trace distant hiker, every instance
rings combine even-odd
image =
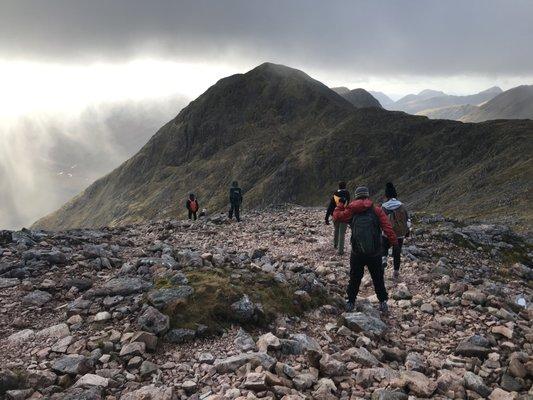
[[[388,218],[382,209],[374,205],[369,196],[369,191],[367,187],[361,186],[356,189],[354,200],[346,206],[342,203],[337,206],[333,214],[334,219],[347,223],[351,222],[352,233],[351,237],[350,278],[347,293],[348,299],[346,305],[347,311],[353,311],[355,302],[364,273],[364,266],[368,267],[373,283],[376,294],[380,303],[380,309],[383,313],[388,311],[387,301],[388,297],[384,281],[384,271],[381,264],[382,260],[381,256],[382,252],[381,231],[384,232],[392,245],[397,245],[397,238]]]
[[[401,253],[404,238],[409,236],[410,232],[410,221],[408,213],[402,202],[397,199],[397,193],[394,186],[391,182],[387,182],[385,189],[385,201],[382,205],[382,209],[388,217],[398,239],[398,246],[392,246],[393,263],[394,267],[393,275],[393,279],[397,280],[399,276]],[[387,264],[388,253],[391,245],[387,237],[383,234],[383,254],[382,261],[384,270]]]
[[[233,219],[233,213],[235,213],[236,220],[240,223],[240,208],[243,200],[242,191],[239,186],[237,181],[234,181],[230,189],[229,194],[230,206],[229,215],[229,219]]]
[[[331,198],[327,209],[325,222],[329,226],[329,218],[333,213],[336,207],[340,204],[348,204],[350,201],[350,194],[346,187],[346,182],[342,181],[338,184],[339,189],[334,192]],[[347,223],[339,221],[334,218],[334,239],[333,241],[335,249],[338,249],[338,254],[343,256],[344,252],[344,242]]]
[[[192,193],[190,193],[189,197],[186,203],[186,207],[188,211],[188,219],[192,219],[196,220],[197,218],[197,212],[199,208],[199,204],[197,199],[195,195]]]

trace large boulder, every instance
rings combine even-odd
[[[67,355],[55,360],[52,364],[52,368],[53,370],[62,374],[77,375],[81,375],[86,373],[90,371],[93,367],[91,359],[79,354],[75,354],[71,355]]]
[[[234,372],[243,365],[250,363],[255,366],[261,366],[269,371],[275,364],[277,360],[265,353],[259,353],[255,352],[253,353],[244,353],[229,357],[228,358],[215,360],[214,364],[215,368],[218,373],[225,373]]]
[[[194,330],[182,328],[178,328],[170,330],[165,336],[165,339],[167,342],[180,344],[186,342],[191,341],[195,338],[196,334]]]
[[[18,377],[15,373],[10,370],[6,369],[2,369],[0,372],[0,398],[9,390],[13,390],[18,388],[20,383]]]
[[[45,304],[52,300],[53,296],[48,292],[39,290],[35,290],[26,295],[22,298],[22,302],[24,305],[41,307]]]
[[[466,371],[463,378],[464,380],[464,386],[468,389],[472,390],[477,393],[484,398],[487,398],[491,394],[492,390],[486,385],[481,377],[477,375],[470,371]]]
[[[129,295],[143,292],[151,288],[152,284],[138,277],[122,277],[114,278],[105,283],[101,288],[93,288],[87,291],[84,295],[85,298],[108,296],[125,295]]]

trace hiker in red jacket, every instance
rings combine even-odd
[[[192,219],[196,220],[197,218],[197,212],[199,208],[199,204],[197,199],[195,195],[191,193],[186,203],[186,207],[188,211],[188,219]]]
[[[381,231],[383,231],[392,245],[397,247],[398,243],[396,235],[390,223],[389,219],[380,207],[375,206],[369,196],[369,191],[367,187],[361,186],[356,189],[354,200],[347,205],[339,204],[335,209],[333,216],[335,220],[351,224],[352,231],[351,242],[352,248],[350,260],[350,278],[347,293],[348,299],[346,305],[347,311],[353,311],[355,302],[364,273],[364,267],[367,266],[370,272],[376,294],[380,303],[380,311],[387,312],[388,308],[387,302],[388,296],[385,286],[381,255],[382,251]]]

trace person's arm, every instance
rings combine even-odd
[[[336,205],[336,204],[333,198],[332,199],[331,197],[330,202],[327,208],[325,219],[326,224],[329,224],[329,219],[330,217],[333,213],[335,209]]]
[[[239,204],[242,204],[243,202],[243,198],[242,189],[239,189]]]
[[[345,223],[349,223],[354,213],[353,209],[350,206],[350,204],[346,205],[342,203],[335,208],[335,209],[333,213],[333,217],[335,221],[343,222]]]
[[[188,199],[186,202],[186,207],[189,211],[190,209],[190,202]]]
[[[393,229],[389,219],[381,207],[374,207],[375,212],[379,219],[381,228],[385,234],[389,241],[392,246],[398,246],[398,240],[396,235]]]

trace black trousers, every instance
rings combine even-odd
[[[401,256],[401,252],[404,238],[398,238],[398,246],[392,248],[393,260],[394,270],[399,272],[400,266]],[[382,252],[383,258],[382,262],[383,264],[383,269],[385,269],[387,265],[388,250],[391,246],[387,237],[383,237],[383,241],[382,245],[383,253]]]
[[[350,278],[347,290],[348,300],[353,303],[357,297],[362,279],[364,275],[364,267],[367,266],[370,273],[376,294],[379,301],[385,301],[389,298],[385,287],[384,276],[384,271],[382,267],[382,262],[381,255],[371,256],[359,255],[352,252],[350,259]]]
[[[235,213],[236,220],[239,221],[240,221],[240,204],[235,204],[231,203],[229,213],[229,218],[232,219],[233,217],[233,213]]]
[[[188,219],[192,219],[196,220],[197,218],[197,212],[194,212],[190,210],[188,212]]]

